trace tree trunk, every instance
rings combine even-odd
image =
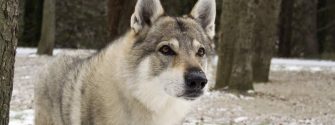
[[[326,3],[325,8],[327,8],[326,12],[325,13],[326,19],[326,23],[323,27],[319,27],[324,30],[325,34],[325,36],[324,43],[322,48],[323,48],[324,55],[327,57],[330,56],[330,59],[332,56],[334,60],[335,56],[335,1],[333,0],[326,0]]]
[[[109,43],[108,24],[107,13],[108,15],[107,4],[108,0],[56,0],[56,28],[55,37],[56,47],[79,48],[87,49],[88,48],[100,49],[104,47]]]
[[[308,57],[310,58],[318,56],[319,50],[319,45],[317,39],[317,0],[294,0],[294,7],[292,12],[293,16],[291,24],[291,29],[290,50],[290,57]]]
[[[191,10],[194,6],[197,1],[198,0],[161,0],[161,2],[166,14],[172,16],[180,16],[189,14]]]
[[[43,8],[43,0],[33,0],[25,1],[27,0],[22,0],[22,2],[20,4],[22,5],[23,19],[22,18],[23,23],[22,29],[22,34],[19,38],[18,46],[28,46],[33,47],[37,46],[39,41],[40,41],[41,29],[42,20]]]
[[[115,39],[119,36],[123,34],[129,29],[130,25],[130,20],[131,16],[134,11],[135,3],[136,5],[136,0],[108,0],[108,25],[109,35],[110,41]]]
[[[120,16],[122,15],[121,11],[126,0],[108,0],[108,22],[109,38],[112,40],[119,36],[118,30],[118,26],[120,21]]]
[[[130,25],[131,15],[133,14],[137,0],[124,0],[127,2],[125,2],[121,11],[122,14],[121,15],[119,18],[120,19],[119,24],[117,28],[118,28],[118,34],[121,35],[125,33],[126,31],[130,29]]]
[[[269,72],[271,63],[271,59],[275,49],[275,43],[278,39],[277,38],[279,9],[280,5],[280,0],[264,0],[256,3],[256,8],[257,8],[255,12],[256,16],[254,32],[254,42],[253,47],[254,51],[253,60],[253,80],[256,82],[268,82],[269,78]]]
[[[282,0],[281,5],[280,16],[279,35],[279,41],[278,56],[281,57],[290,57],[291,55],[291,48],[292,30],[292,23],[293,13],[294,1],[296,0]]]
[[[13,87],[14,64],[15,58],[15,51],[17,43],[18,29],[18,24],[19,4],[19,0],[0,0],[0,125],[7,125],[9,121],[9,114],[11,95]]]
[[[318,4],[317,21],[317,39],[320,46],[319,47],[319,52],[323,54],[325,49],[324,50],[327,35],[327,31],[326,28],[325,28],[328,22],[328,12],[329,12],[327,8],[329,7],[328,2],[334,0],[318,0]]]
[[[253,30],[255,25],[254,18],[254,9],[255,0],[249,0],[247,1],[243,0],[226,0],[222,2],[221,22],[220,26],[221,30],[221,39],[219,43],[218,53],[219,59],[217,72],[216,83],[215,89],[229,88],[229,89],[241,91],[245,91],[253,89],[252,80],[252,49],[253,37],[254,35]]]
[[[55,40],[55,27],[56,29],[55,20],[55,0],[45,0],[44,2],[42,26],[41,34],[41,38],[39,43],[38,45],[38,49],[37,53],[39,54],[43,54],[52,55],[53,51],[54,44]]]
[[[317,4],[318,0],[300,0],[301,2],[302,11],[301,11],[299,15],[301,15],[301,19],[296,22],[300,23],[297,25],[300,30],[300,34],[297,35],[297,38],[298,36],[300,40],[294,40],[297,41],[302,41],[302,45],[304,46],[303,55],[305,57],[310,57],[308,58],[317,57],[319,54],[319,44],[317,40]]]
[[[214,42],[215,48],[215,52],[218,51],[218,44],[220,40],[221,28],[220,30],[221,24],[220,26],[221,20],[220,22],[221,18],[222,6],[223,1],[221,0],[216,0],[216,16],[215,25],[216,29],[215,27],[216,32],[215,30]]]
[[[334,55],[334,60],[335,58],[335,1],[333,0],[328,0],[329,2],[330,8],[331,8],[329,13],[328,13],[330,16],[330,22],[331,28],[329,32],[330,38],[329,43],[330,41],[330,47],[332,48],[330,52]]]

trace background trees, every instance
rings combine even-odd
[[[43,5],[43,0],[29,0],[29,2],[26,2],[23,0],[21,4],[21,9],[23,9],[22,15],[24,16],[22,20],[23,24],[22,28],[22,35],[20,38],[20,42],[17,44],[20,46],[37,46],[38,43],[40,38],[41,28],[42,21]]]
[[[218,64],[217,73],[216,88],[218,89],[228,87],[231,89],[246,90],[253,89],[252,82],[252,52],[251,48],[253,41],[253,29],[255,25],[253,21],[254,19],[253,10],[254,12],[254,6],[247,6],[249,5],[253,5],[255,1],[235,0],[225,0],[222,4],[222,9],[220,27],[221,31],[218,52],[219,60]]]
[[[327,59],[334,59],[335,41],[332,36],[333,36],[333,29],[335,28],[334,17],[334,3],[330,0],[311,0],[307,1],[303,0],[282,0],[280,15],[279,31],[279,35],[278,56],[283,57],[308,58],[312,58],[316,59],[320,58]]]
[[[43,54],[52,55],[55,41],[55,32],[56,28],[55,21],[55,14],[56,16],[55,9],[55,0],[44,0],[43,13],[43,20],[41,33],[41,37],[40,41],[38,45],[38,49],[37,53],[39,54]]]
[[[253,52],[252,64],[253,72],[253,81],[256,82],[268,82],[269,80],[269,75],[271,60],[273,56],[274,54],[275,56],[275,44],[278,40],[278,24],[279,18],[280,4],[281,0],[264,0],[256,2],[255,3],[255,8],[254,12],[255,16],[254,22],[255,24],[254,28],[252,32],[254,33],[253,40],[252,50]]]
[[[130,23],[128,23],[133,12],[135,4],[136,4],[136,0],[108,0],[108,28],[109,32],[110,40],[116,39],[119,36],[128,30]]]
[[[227,87],[231,89],[242,91],[253,89],[252,85],[253,81],[260,82],[268,82],[271,59],[274,52],[275,44],[277,40],[277,26],[280,0],[271,0],[265,1],[251,0],[247,1],[225,0],[222,4],[221,24],[220,29],[221,30],[220,39],[218,43],[218,51],[219,59],[217,73],[216,89],[219,89]]]
[[[14,66],[15,54],[16,44],[17,46],[18,28],[19,4],[19,0],[0,0],[0,55],[0,124],[3,125],[7,125],[9,121],[9,113],[11,96],[13,84]]]
[[[318,27],[317,31],[317,35],[319,46],[321,57],[322,58],[329,58],[334,59],[335,57],[335,34],[335,13],[334,15],[335,9],[335,2],[332,0],[318,0],[318,4],[317,21],[317,27]]]

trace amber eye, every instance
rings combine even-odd
[[[203,48],[199,48],[198,52],[196,54],[197,56],[202,57],[205,55],[205,49]]]
[[[177,54],[169,47],[170,46],[165,45],[163,46],[158,50],[163,54],[168,56],[172,56]]]

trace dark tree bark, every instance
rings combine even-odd
[[[217,5],[216,10],[216,14],[215,27],[215,31],[216,29],[214,39],[215,48],[216,52],[218,48],[218,43],[220,39],[220,36],[221,32],[220,28],[221,24],[220,26],[221,20],[220,22],[221,18],[221,17],[222,2],[223,2],[222,0],[216,0],[216,7]]]
[[[37,46],[39,41],[40,41],[41,29],[42,20],[43,8],[43,0],[33,0],[25,1],[27,0],[22,0],[22,2],[21,3],[23,12],[22,10],[23,17],[22,21],[23,26],[19,26],[22,27],[22,34],[19,38],[18,46],[29,46],[33,47]]]
[[[19,2],[19,0],[0,0],[0,125],[7,125],[9,121],[9,115],[10,103],[13,86],[14,65],[15,57],[15,50],[17,45],[18,27]]]
[[[126,31],[130,29],[130,22],[131,16],[134,11],[134,10],[137,0],[125,0],[126,2],[124,3],[124,7],[122,8],[121,13],[119,25],[117,25],[118,30],[118,34],[121,35],[125,33]]]
[[[40,41],[38,45],[38,49],[37,53],[39,54],[43,54],[52,55],[53,53],[53,49],[55,41],[55,31],[56,27],[55,22],[55,0],[46,0],[44,1],[43,16],[42,28],[41,32],[42,32]]]
[[[222,2],[221,24],[220,25],[221,32],[220,37],[221,39],[219,43],[218,50],[219,61],[218,64],[215,89],[220,89],[228,87],[229,89],[241,91],[245,91],[253,89],[252,70],[252,49],[253,37],[254,35],[253,30],[255,25],[254,18],[255,1],[253,0],[248,1],[242,0],[226,0]]]
[[[125,33],[130,27],[130,20],[131,16],[134,11],[135,3],[136,5],[136,0],[108,0],[108,25],[109,35],[110,41],[115,39],[119,36]]]
[[[161,0],[162,4],[163,7],[167,15],[174,16],[180,16],[189,14],[191,10],[197,1],[198,0]]]
[[[331,57],[335,58],[335,13],[335,1],[333,0],[325,0],[326,4],[324,7],[326,10],[324,14],[325,14],[326,18],[325,25],[321,26],[319,30],[323,30],[324,34],[325,34],[324,37],[325,37],[323,43],[323,47],[324,56],[330,56],[330,59],[332,54],[333,56]]]
[[[56,38],[55,36],[56,46],[55,47],[80,48],[87,48],[100,49],[106,46],[109,42],[108,28],[107,9],[108,3],[107,5],[108,0],[56,0]],[[130,6],[126,7],[130,9]]]
[[[331,37],[329,41],[331,49],[331,54],[332,52],[335,56],[335,1],[333,0],[327,0],[329,1],[329,5],[331,9],[330,8],[330,13],[327,14],[330,14],[330,22],[331,28],[329,32],[330,36]]]
[[[269,78],[269,73],[270,69],[271,61],[275,48],[275,43],[278,39],[277,35],[278,27],[278,18],[279,14],[280,0],[263,0],[256,3],[256,8],[255,13],[256,17],[254,31],[254,42],[253,47],[254,51],[253,60],[253,78],[254,82],[268,82]]]
[[[291,48],[292,30],[292,20],[293,16],[294,2],[296,0],[282,0],[281,5],[280,16],[279,35],[279,41],[278,56],[281,57],[290,57],[291,55]]]
[[[319,53],[319,45],[317,39],[317,1],[319,0],[294,0],[294,7],[292,12],[293,16],[292,20],[291,39],[290,47],[291,51],[290,56],[293,57],[306,57],[310,58],[317,57]]]
[[[293,40],[296,41],[306,41],[301,43],[304,45],[303,56],[305,57],[309,57],[309,58],[318,56],[319,54],[319,45],[317,39],[317,4],[318,0],[307,0],[309,1],[304,0],[300,0],[301,4],[301,13],[298,15],[301,15],[301,17],[296,26],[298,26],[298,29],[301,29],[297,32],[300,32],[297,36],[299,40]]]
[[[317,22],[317,36],[318,42],[320,46],[319,47],[319,52],[323,54],[324,54],[325,41],[326,41],[327,34],[327,30],[324,30],[327,28],[325,28],[328,22],[328,9],[326,8],[330,7],[327,5],[328,1],[328,0],[322,0],[318,0],[318,5]],[[329,1],[333,1],[331,0],[329,0]]]
[[[283,57],[308,57],[310,58],[319,56],[319,45],[317,37],[317,6],[318,0],[283,0],[281,8],[280,19],[279,44],[278,56]]]

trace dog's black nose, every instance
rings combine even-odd
[[[187,73],[186,73],[185,77],[186,87],[187,89],[193,91],[191,90],[199,91],[197,90],[202,90],[205,86],[207,83],[207,79],[204,72],[200,70],[192,70]]]

